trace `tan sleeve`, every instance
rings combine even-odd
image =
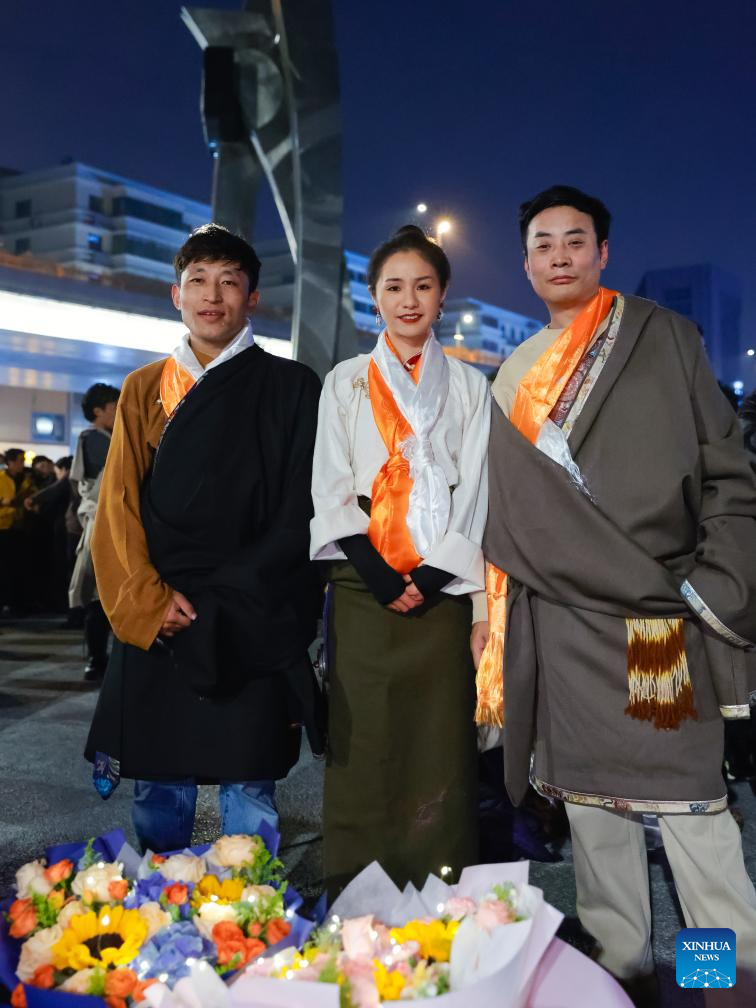
[[[488,616],[487,595],[485,590],[471,593],[472,605],[473,612],[472,619],[473,624],[483,621],[488,622]]]
[[[172,595],[172,589],[162,582],[150,560],[140,514],[140,489],[151,462],[151,449],[147,439],[146,405],[155,398],[157,391],[137,373],[127,377],[123,386],[100,492],[92,542],[92,551],[99,595],[114,632],[120,641],[148,650],[156,638]]]
[[[538,359],[554,341],[560,331],[550,330],[545,327],[526,340],[503,362],[492,385],[492,394],[505,416],[509,417],[520,382]]]

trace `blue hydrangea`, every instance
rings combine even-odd
[[[171,987],[181,978],[188,975],[190,970],[186,959],[206,960],[214,964],[216,960],[216,951],[214,943],[201,934],[191,921],[179,921],[158,931],[142,948],[131,966],[140,979],[151,978],[160,978]]]
[[[125,908],[137,908],[147,902],[158,902],[163,889],[171,883],[159,872],[155,872],[146,878],[137,880],[134,888],[124,902]]]

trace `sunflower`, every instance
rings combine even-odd
[[[127,910],[120,906],[105,906],[100,909],[99,914],[92,911],[72,917],[60,940],[53,947],[53,964],[57,970],[72,969],[76,971],[91,967],[105,968],[126,965],[136,957],[147,936],[147,925],[137,910]]]
[[[215,875],[207,874],[200,881],[195,888],[192,897],[192,904],[195,910],[204,903],[210,901],[222,904],[228,904],[240,901],[246,883],[241,879],[226,879],[221,882]]]

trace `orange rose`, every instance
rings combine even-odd
[[[251,922],[247,929],[249,937],[258,937],[262,931],[262,925],[258,922]]]
[[[245,965],[255,958],[261,955],[266,949],[265,943],[255,938],[248,938],[245,942],[245,954],[244,963]]]
[[[107,997],[124,998],[132,994],[138,982],[138,978],[134,972],[127,968],[119,968],[106,974],[104,990]]]
[[[23,899],[16,899],[11,905],[8,911],[8,915],[11,922],[15,920],[32,905],[31,899],[25,898]]]
[[[36,912],[32,906],[28,906],[19,913],[14,920],[9,930],[10,936],[16,938],[25,938],[34,930],[37,925],[37,916]]]
[[[11,1004],[12,1008],[27,1008],[27,1002],[25,992],[22,984],[19,983],[13,991],[11,997]]]
[[[115,901],[122,901],[126,896],[129,889],[129,882],[124,879],[110,881],[108,885],[108,893],[111,899]]]
[[[217,948],[218,964],[225,965],[239,955],[238,967],[247,963],[246,944],[247,940],[238,925],[231,921],[219,921],[213,928],[211,934]]]
[[[28,983],[33,986],[44,989],[51,989],[54,985],[54,970],[52,964],[47,964],[37,968]]]
[[[138,1003],[144,1000],[144,994],[148,987],[157,982],[155,978],[148,978],[143,980],[138,981],[133,990],[131,996],[133,1002]]]
[[[44,871],[44,875],[47,881],[55,886],[71,876],[74,867],[73,862],[67,859],[64,859],[50,866]]]
[[[214,926],[211,933],[213,939],[216,943],[244,939],[243,933],[238,925],[232,921],[219,921]]]
[[[268,922],[265,931],[265,937],[269,945],[275,945],[289,934],[291,930],[291,926],[289,922],[279,918],[274,918]]]
[[[166,856],[158,854],[153,854],[151,858],[151,863],[156,866],[161,864],[168,860]]]
[[[167,902],[176,905],[181,905],[187,902],[188,896],[188,887],[181,883],[176,882],[165,888],[164,892]]]
[[[127,1008],[127,1003],[123,998],[115,996],[109,996],[105,998],[105,1004],[110,1008]]]

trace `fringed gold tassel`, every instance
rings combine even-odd
[[[486,563],[486,586],[489,622],[489,638],[480,660],[476,678],[477,704],[474,721],[481,726],[503,727],[504,709],[504,637],[506,621],[507,575],[491,563]]]
[[[698,720],[685,650],[683,619],[627,619],[629,703],[625,710],[626,714],[636,719],[652,721],[657,729],[677,729],[682,721],[688,718]]]
[[[504,711],[503,690],[504,633],[491,630],[487,644],[480,661],[476,678],[477,702],[475,721],[479,725],[503,727],[503,715]]]

